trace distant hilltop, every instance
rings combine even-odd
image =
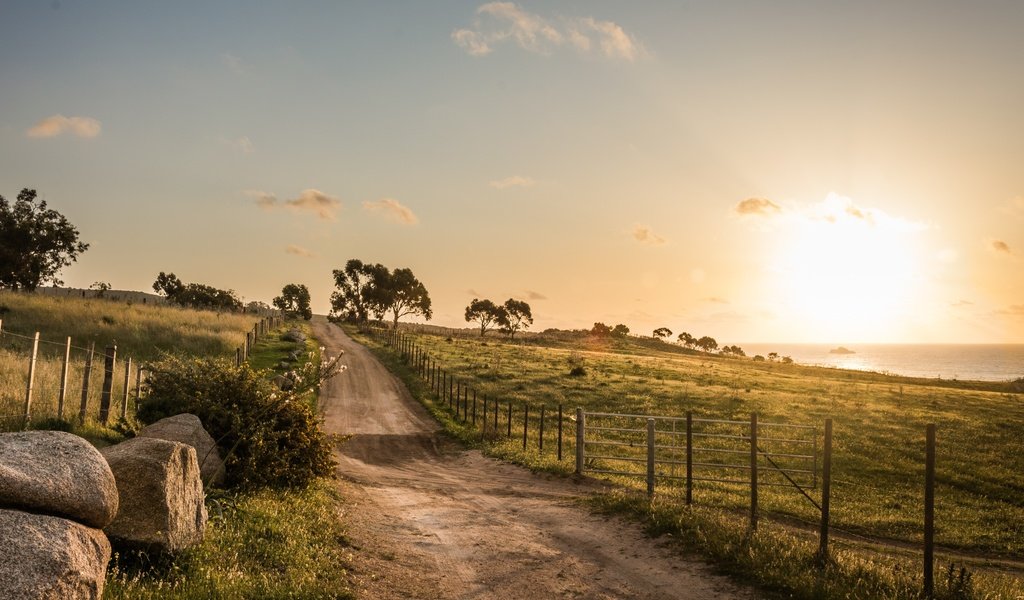
[[[127,301],[148,304],[168,304],[167,299],[158,295],[140,291],[105,289],[106,290],[71,288],[51,287],[40,286],[34,291],[42,295],[63,297],[72,296],[84,298],[100,298],[115,301]]]
[[[831,349],[829,352],[831,354],[855,354],[856,352],[840,345],[839,347]]]

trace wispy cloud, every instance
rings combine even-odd
[[[569,46],[584,54],[598,51],[608,58],[633,61],[646,54],[641,45],[618,24],[589,17],[561,18],[553,20],[525,10],[513,2],[489,2],[477,8],[472,27],[457,29],[450,35],[455,44],[472,56],[485,56],[493,52],[496,46],[505,43],[512,43],[525,50],[541,54],[549,54],[560,47]]]
[[[658,246],[663,245],[667,242],[665,239],[652,231],[649,227],[639,224],[634,226],[631,232],[632,237],[639,243]]]
[[[770,200],[761,198],[749,198],[738,203],[734,208],[734,212],[740,215],[750,215],[769,216],[781,213],[782,211],[781,207]]]
[[[723,298],[719,297],[708,297],[703,299],[707,302],[718,304],[729,304],[729,301]]]
[[[1024,317],[1024,304],[1018,304],[1016,305],[1012,305],[1005,309],[997,310],[996,313],[1002,315],[1021,317]]]
[[[546,300],[549,298],[543,294],[536,291],[530,290],[526,290],[526,297],[530,300]]]
[[[489,186],[500,190],[512,187],[532,187],[536,185],[536,181],[530,177],[516,175],[497,180],[490,181]]]
[[[1013,254],[1013,253],[1008,243],[1002,240],[997,239],[993,239],[989,241],[989,248],[998,253]]]
[[[303,247],[295,245],[289,245],[285,248],[285,252],[288,254],[302,257],[307,258],[311,258],[315,257],[315,254],[309,250]]]
[[[41,120],[27,130],[26,135],[33,138],[44,138],[55,137],[65,133],[85,138],[92,138],[98,136],[101,131],[101,122],[93,118],[73,116],[68,117],[58,114]]]
[[[255,190],[247,190],[245,194],[254,198],[254,202],[261,208],[265,210],[271,210],[282,208],[298,212],[305,212],[314,214],[322,220],[336,220],[336,213],[342,206],[341,200],[316,189],[305,189],[298,197],[280,202],[276,196],[272,193]]]
[[[255,147],[249,136],[242,136],[233,139],[225,137],[220,138],[220,142],[229,147],[244,154],[250,154],[255,152]]]
[[[401,223],[411,225],[417,224],[420,221],[413,211],[396,200],[391,198],[384,198],[374,201],[364,201],[362,205],[364,209],[370,212],[379,214],[391,220]]]
[[[961,299],[957,301],[950,304],[951,307],[958,308],[965,307],[974,305],[975,303],[967,300]]]
[[[235,73],[241,73],[245,70],[245,65],[240,57],[227,53],[222,53],[220,58],[223,65]]]

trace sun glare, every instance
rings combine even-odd
[[[848,199],[833,194],[813,210],[795,217],[785,231],[786,239],[780,244],[775,269],[776,283],[794,322],[801,324],[803,337],[823,341],[881,340],[892,337],[900,327],[900,321],[912,310],[918,287],[919,273],[913,233],[923,226],[890,217],[881,211],[858,208]]]

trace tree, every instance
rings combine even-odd
[[[653,337],[660,339],[662,339],[672,336],[672,331],[665,327],[661,327],[653,330]]]
[[[347,319],[362,322],[367,321],[369,314],[369,309],[366,298],[367,294],[367,287],[375,277],[380,278],[382,272],[388,272],[385,266],[378,264],[366,264],[358,259],[349,259],[343,270],[335,269],[333,275],[337,289],[331,296],[331,316],[336,319]]]
[[[696,338],[687,332],[683,332],[679,334],[677,339],[687,348],[693,348],[696,342]]]
[[[481,337],[485,335],[486,330],[493,325],[497,325],[502,314],[502,307],[497,306],[491,300],[487,299],[481,300],[475,299],[466,307],[465,314],[465,319],[467,322],[478,321],[480,325],[480,333]]]
[[[21,289],[32,291],[44,283],[51,282],[57,287],[64,282],[56,277],[60,270],[76,261],[78,256],[89,248],[89,244],[79,242],[79,231],[60,213],[47,207],[47,202],[37,198],[36,191],[25,188],[19,193],[13,205],[0,195],[0,288]]]
[[[167,274],[160,271],[152,287],[157,293],[164,295],[170,300],[185,288],[184,283],[173,273]]]
[[[110,283],[97,281],[90,285],[88,289],[96,290],[97,292],[96,297],[103,297],[106,291],[108,291],[113,288]]]
[[[601,322],[595,322],[590,332],[593,335],[603,337],[611,335],[612,328]]]
[[[629,334],[630,330],[626,325],[622,324],[617,324],[611,331],[611,335],[618,337],[625,337]]]
[[[772,352],[768,353],[767,357],[769,361],[774,361],[778,360],[779,356],[780,355],[776,352]]]
[[[711,352],[715,351],[718,347],[718,343],[715,339],[708,336],[703,336],[695,342],[695,345],[702,350],[706,352]]]
[[[288,284],[283,287],[281,296],[275,297],[272,301],[274,306],[290,316],[299,316],[306,320],[312,319],[312,312],[310,306],[310,294],[306,286],[302,284]]]
[[[390,273],[386,267],[376,265],[370,269],[370,278],[361,291],[361,296],[365,307],[372,311],[377,318],[383,318],[388,312],[392,314],[393,325],[396,329],[400,318],[407,315],[417,314],[428,320],[432,317],[431,300],[425,287],[408,268],[397,268]]]
[[[513,339],[516,332],[522,329],[528,328],[533,322],[531,308],[527,302],[509,298],[500,309],[500,314],[498,320],[499,326]]]

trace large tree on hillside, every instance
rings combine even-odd
[[[419,315],[428,320],[432,317],[431,300],[425,287],[408,268],[397,268],[390,272],[386,267],[372,269],[368,283],[364,286],[362,295],[365,305],[379,319],[383,319],[389,312],[395,329],[400,318],[409,315]]]
[[[477,321],[480,325],[480,335],[484,336],[487,329],[492,326],[499,323],[502,313],[502,307],[497,306],[494,302],[488,299],[475,299],[466,307],[465,314],[465,320],[468,322]]]
[[[660,339],[668,338],[672,335],[672,331],[666,327],[659,327],[653,331],[653,337]]]
[[[55,286],[64,283],[56,277],[59,271],[77,260],[78,255],[87,250],[89,245],[79,241],[79,232],[61,213],[47,208],[47,202],[37,198],[37,192],[26,188],[21,191],[13,205],[0,195],[0,288],[34,290],[43,283],[52,282]]]
[[[528,328],[533,322],[531,307],[525,301],[517,300],[510,298],[501,306],[497,321],[502,330],[505,332],[513,339],[516,332]]]
[[[618,337],[627,337],[630,331],[629,327],[623,324],[616,324],[611,331],[611,335]]]
[[[687,332],[683,332],[678,335],[677,339],[687,348],[691,348],[694,347],[696,340],[694,336]]]
[[[301,284],[288,284],[283,287],[281,296],[275,297],[272,302],[275,307],[291,316],[298,316],[309,321],[312,317],[310,293],[305,285]]]
[[[367,264],[358,259],[351,259],[346,262],[344,269],[334,269],[333,274],[337,290],[331,294],[331,316],[336,319],[348,319],[362,322],[368,319],[370,308],[367,301],[368,287],[376,276],[379,280],[381,272],[387,273],[387,268],[380,264]]]
[[[707,336],[703,336],[697,340],[696,339],[695,346],[706,352],[711,352],[715,351],[718,347],[718,343],[714,338]]]
[[[158,293],[165,295],[169,302],[182,306],[199,309],[203,309],[237,311],[243,309],[243,304],[233,290],[222,290],[209,285],[194,283],[185,284],[175,274],[160,272],[157,277],[152,287]]]

